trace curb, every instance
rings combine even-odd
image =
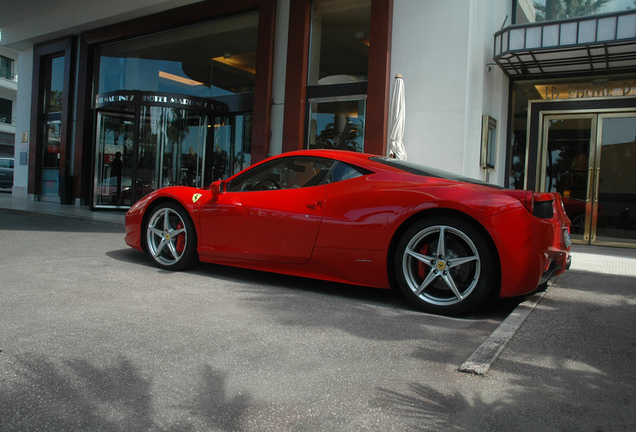
[[[458,369],[458,371],[481,376],[485,376],[491,366],[530,314],[541,300],[547,291],[537,293],[531,296],[526,300],[518,305],[513,311],[497,328],[473,353]]]

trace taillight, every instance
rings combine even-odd
[[[556,210],[554,206],[554,198],[553,194],[547,193],[534,193],[532,198],[533,203],[531,211],[534,216],[538,218],[551,219],[554,215]]]
[[[537,193],[525,190],[503,190],[503,192],[517,199],[525,206],[527,210],[537,218],[550,219],[553,217],[556,211],[554,204],[555,196],[551,193]]]

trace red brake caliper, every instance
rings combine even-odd
[[[181,254],[185,248],[186,236],[184,233],[180,233],[182,234],[179,234],[175,246],[178,253]],[[180,230],[184,228],[184,227],[183,223],[179,222],[177,225],[177,230]]]
[[[430,269],[429,266],[421,261],[418,261],[418,275],[421,279],[425,279]],[[429,248],[429,244],[427,244],[418,252],[424,255],[428,255]]]

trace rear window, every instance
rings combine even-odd
[[[369,159],[401,170],[412,174],[430,177],[462,182],[490,187],[498,189],[502,187],[471,178],[462,176],[445,171],[401,160],[385,157],[374,156]]]

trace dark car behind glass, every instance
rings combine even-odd
[[[13,188],[14,164],[14,158],[0,158],[0,188]]]

